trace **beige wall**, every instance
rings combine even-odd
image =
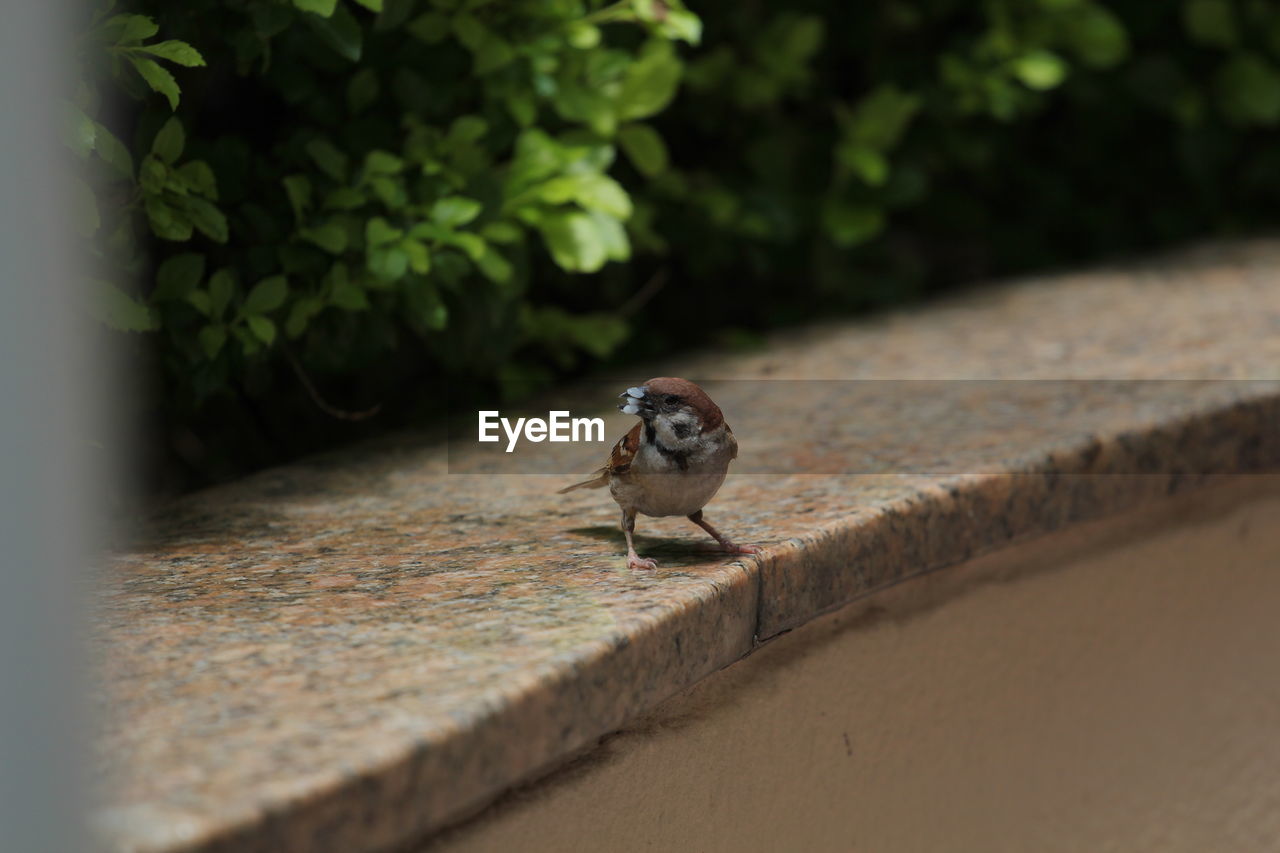
[[[1061,533],[905,584],[793,632],[667,703],[658,712],[542,782],[507,796],[492,809],[428,845],[432,851],[839,851],[1271,851],[1280,850],[1280,477],[1243,478],[1128,516]]]

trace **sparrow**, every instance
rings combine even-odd
[[[636,514],[658,517],[683,515],[711,535],[728,554],[758,554],[757,546],[738,546],[704,519],[703,508],[714,497],[726,477],[729,464],[737,455],[737,441],[719,408],[696,383],[681,378],[658,377],[623,392],[618,407],[623,413],[639,416],[640,421],[615,444],[607,464],[593,473],[591,479],[558,490],[560,495],[579,489],[609,487],[612,497],[621,509],[621,527],[626,538],[628,569],[657,569],[656,561],[639,557],[633,545]]]

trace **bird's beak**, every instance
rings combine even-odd
[[[652,407],[647,397],[646,388],[641,386],[629,388],[618,396],[624,400],[618,404],[618,409],[625,414],[640,415],[652,412]]]

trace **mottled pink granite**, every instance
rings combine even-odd
[[[423,835],[554,764],[774,635],[878,588],[1032,535],[1197,486],[1218,475],[1280,468],[1280,243],[1259,242],[1185,253],[1123,268],[1018,282],[921,310],[791,332],[753,356],[701,354],[638,370],[629,382],[665,373],[708,379],[740,439],[742,459],[707,516],[737,539],[764,545],[761,557],[729,559],[695,549],[701,534],[684,520],[641,520],[638,545],[662,567],[649,573],[626,569],[613,504],[601,492],[554,493],[569,477],[478,473],[488,465],[421,436],[402,436],[271,471],[178,501],[157,519],[136,549],[114,557],[96,615],[99,804],[93,820],[110,849],[137,851],[378,851]],[[885,382],[835,384],[839,393],[815,394],[815,383],[750,382],[760,379],[859,379],[1186,380],[1178,382],[1029,382],[1010,397],[1008,383],[952,382],[908,387]],[[599,463],[593,452],[562,444],[564,470],[585,473]],[[630,419],[611,415],[611,439]]]

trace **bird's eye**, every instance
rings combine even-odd
[[[666,394],[663,399],[664,403],[668,405],[675,405],[679,400],[679,396],[672,394]]]

